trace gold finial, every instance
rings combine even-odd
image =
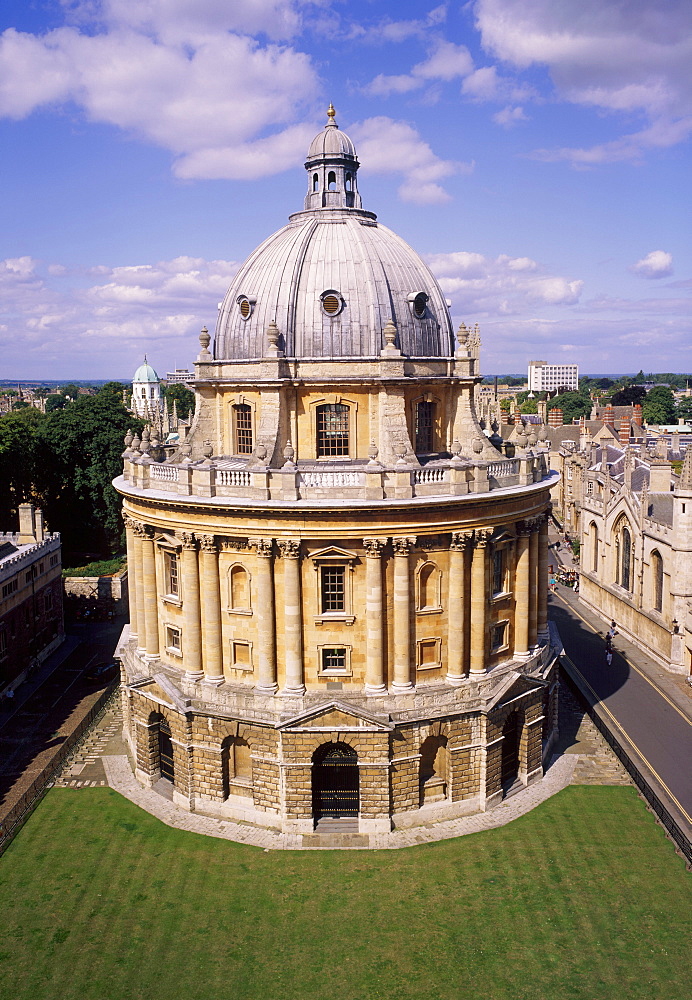
[[[331,101],[329,107],[327,110],[328,121],[327,125],[336,125],[335,118],[336,112],[334,107]]]

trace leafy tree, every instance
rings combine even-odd
[[[67,401],[64,395],[58,394],[51,394],[46,399],[46,413],[49,413],[55,410],[62,409],[67,405]]]
[[[37,446],[38,432],[46,418],[39,410],[29,407],[0,416],[0,506],[3,522],[0,526],[0,530],[13,530],[17,522],[19,503],[41,499],[40,483],[40,463]]]
[[[642,405],[642,415],[645,422],[649,424],[670,424],[675,422],[676,416],[675,400],[671,389],[661,385],[653,387],[647,394]]]
[[[611,398],[612,405],[616,406],[620,406],[632,404],[642,404],[647,394],[645,389],[640,385],[636,385],[632,384],[625,387],[614,393]]]
[[[31,407],[29,403],[23,400],[16,400],[12,405],[12,410],[19,410]]]
[[[536,399],[527,399],[520,405],[520,410],[522,414],[534,414],[538,412],[538,408]]]
[[[79,386],[74,383],[69,383],[64,386],[60,387],[60,392],[63,396],[68,397],[72,400],[78,399],[79,393]]]
[[[588,392],[576,391],[566,391],[555,396],[548,404],[548,409],[560,408],[563,412],[563,420],[565,424],[571,424],[573,420],[583,416],[588,416],[591,410],[592,402]]]
[[[164,395],[167,406],[170,410],[175,399],[178,416],[184,419],[188,417],[191,411],[194,412],[195,402],[195,395],[187,386],[181,383],[174,383],[164,388]]]
[[[692,397],[684,397],[677,403],[677,417],[682,419],[689,423],[692,419]]]

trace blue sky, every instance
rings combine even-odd
[[[578,362],[584,372],[692,370],[691,290],[692,4],[679,0],[490,0],[446,4],[270,0],[5,0],[0,15],[0,371],[5,378],[127,378],[145,352],[159,372],[192,364],[201,325],[213,328],[218,304],[238,264],[303,203],[305,150],[333,100],[339,125],[355,139],[361,163],[359,186],[364,206],[409,241],[429,262],[451,300],[454,320],[481,324],[483,371],[525,371],[529,359]]]

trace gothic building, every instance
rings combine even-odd
[[[172,455],[147,438],[127,438],[123,475],[114,482],[123,497],[130,573],[130,625],[120,641],[126,730],[141,782],[171,781],[175,801],[190,809],[309,836],[322,819],[333,817],[363,834],[488,809],[508,792],[539,780],[556,728],[556,687],[547,629],[547,514],[552,483],[545,450],[521,438],[509,459],[481,429],[473,401],[478,374],[478,337],[462,325],[455,339],[446,300],[429,269],[415,252],[361,205],[356,150],[329,110],[327,124],[308,148],[305,206],[254,251],[239,270],[220,308],[214,341],[203,329],[195,371],[196,412],[189,434]]]

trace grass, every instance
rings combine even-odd
[[[109,560],[103,560],[91,562],[83,566],[63,569],[62,574],[63,577],[95,577],[108,576],[116,574],[121,570],[125,563],[125,557],[117,557]]]
[[[0,997],[15,1000],[303,1000],[506,1000],[654,1000],[692,997],[689,956],[690,881],[683,864],[632,788],[573,786],[502,829],[399,851],[271,852],[170,829],[109,789],[52,789],[0,861]]]

